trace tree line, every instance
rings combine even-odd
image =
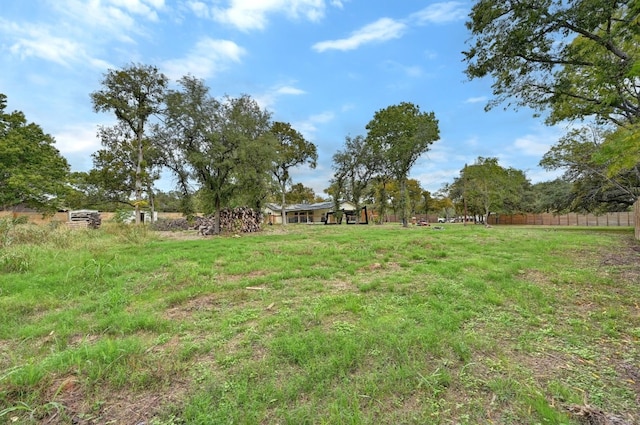
[[[466,23],[471,35],[463,55],[468,79],[491,78],[494,96],[486,109],[501,105],[531,108],[549,124],[565,124],[569,130],[542,158],[539,165],[549,170],[564,170],[562,178],[532,185],[523,171],[501,166],[496,158],[479,158],[463,167],[457,177],[433,195],[409,177],[411,168],[439,137],[438,121],[433,112],[424,112],[415,104],[404,102],[377,111],[366,126],[367,134],[345,137],[343,148],[333,155],[333,174],[324,193],[337,204],[344,200],[374,208],[382,219],[390,209],[407,225],[409,215],[434,212],[449,215],[530,212],[599,212],[627,210],[640,196],[640,9],[636,1],[582,0],[567,3],[560,0],[476,0]],[[317,162],[317,148],[286,122],[277,122],[249,96],[214,98],[203,81],[187,75],[178,81],[178,89],[170,89],[168,79],[153,66],[134,64],[122,69],[108,71],[101,82],[102,89],[90,94],[95,112],[114,113],[117,125],[97,130],[103,147],[92,155],[94,168],[86,173],[70,172],[68,163],[55,148],[53,138],[19,112],[6,112],[6,96],[0,94],[0,206],[8,207],[22,203],[41,210],[54,210],[62,206],[127,205],[136,210],[163,205],[190,215],[197,211],[216,214],[222,207],[245,206],[261,209],[266,202],[288,203],[319,200],[311,189],[291,181],[290,169],[305,164],[314,169]],[[163,170],[170,170],[177,185],[173,191],[161,194],[154,186]]]

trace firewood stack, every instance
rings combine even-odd
[[[69,211],[69,219],[67,223],[68,226],[73,228],[80,227],[95,229],[99,228],[101,224],[101,217],[99,211],[87,210],[78,210],[74,211]]]
[[[260,231],[263,217],[262,213],[246,207],[241,207],[233,209],[225,208],[220,211],[220,233],[251,233]],[[215,235],[215,215],[205,217],[197,217],[195,227],[201,235]]]

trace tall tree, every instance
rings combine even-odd
[[[640,37],[638,26],[640,8],[636,0],[579,0],[568,2],[561,0],[478,0],[473,7],[467,26],[472,34],[469,51],[464,52],[469,78],[492,77],[495,97],[488,107],[507,101],[539,111],[551,111],[547,122],[552,123],[589,117],[620,124],[637,122],[640,118],[640,53],[637,48]]]
[[[461,200],[466,206],[469,212],[482,214],[486,223],[491,212],[500,212],[513,213],[523,207],[520,202],[529,186],[529,182],[522,171],[510,168],[506,169],[499,165],[497,158],[487,158],[479,157],[474,164],[465,166],[460,175],[449,188],[449,195],[454,200]]]
[[[407,213],[407,199],[406,182],[410,170],[420,156],[429,150],[430,145],[439,139],[439,133],[438,122],[433,112],[421,112],[418,106],[407,102],[403,102],[378,111],[374,114],[374,118],[367,124],[367,142],[376,154],[383,158],[388,172],[400,183],[401,201],[402,226],[408,226]]]
[[[140,207],[145,189],[150,190],[144,185],[151,175],[150,169],[151,165],[148,156],[149,143],[146,130],[152,116],[160,113],[168,82],[167,77],[158,71],[157,67],[133,64],[123,69],[117,70],[110,69],[105,75],[101,83],[103,89],[91,93],[94,110],[98,112],[114,112],[118,122],[113,131],[117,134],[115,138],[121,148],[131,153],[134,161],[134,169],[129,171],[133,176],[133,189],[136,223],[140,223]],[[102,136],[103,145],[109,150],[111,143],[117,143],[111,138],[105,138],[105,129]]]
[[[172,153],[173,170],[182,182],[185,178],[196,182],[199,186],[199,194],[204,201],[205,213],[215,213],[215,233],[220,233],[220,211],[222,207],[228,206],[235,197],[251,188],[246,186],[256,182],[255,177],[260,174],[267,175],[273,163],[276,146],[275,139],[271,133],[270,113],[262,110],[254,100],[247,96],[236,98],[225,97],[221,100],[213,98],[202,80],[187,76],[178,81],[182,89],[169,92],[166,101],[165,126],[157,129],[156,137],[163,142]]]
[[[271,132],[275,137],[277,141],[276,148],[276,156],[273,167],[273,175],[277,182],[281,193],[281,204],[282,224],[286,225],[286,214],[285,209],[287,186],[291,181],[289,169],[306,163],[312,168],[316,168],[317,158],[317,149],[314,144],[305,140],[303,136],[288,123],[278,122],[274,122],[271,128]]]
[[[548,112],[547,124],[587,119],[601,126],[611,126],[614,130],[608,137],[608,147],[589,157],[588,163],[592,165],[595,158],[608,165],[609,176],[628,174],[640,175],[640,151],[635,147],[640,133],[640,32],[638,28],[640,5],[636,0],[578,0],[569,2],[561,0],[478,0],[473,8],[467,26],[472,32],[471,47],[464,53],[467,64],[467,75],[471,78],[492,77],[495,97],[486,107],[490,108],[505,101],[532,108],[539,113]],[[598,190],[592,173],[588,179],[574,184],[584,195]],[[583,207],[608,209],[613,206],[600,207],[596,203],[609,202],[604,198],[595,196],[586,204],[579,202]],[[548,157],[555,156],[565,143],[561,140],[556,149],[549,152]],[[619,204],[618,198],[611,198],[614,209]],[[638,200],[640,186],[633,188]],[[576,198],[583,201],[587,198],[581,195]]]
[[[53,137],[43,132],[40,126],[34,123],[28,123],[25,116],[22,112],[16,111],[9,113],[5,112],[7,100],[5,94],[0,94],[0,207],[10,207],[23,204],[43,212],[53,212],[61,206],[61,201],[64,194],[68,189],[69,165],[66,160],[54,146],[55,142]]]
[[[355,205],[356,211],[360,208],[365,192],[375,175],[381,171],[382,161],[367,144],[366,140],[363,136],[359,135],[353,138],[346,136],[344,149],[333,155],[334,180],[344,182],[344,190],[346,198]],[[356,214],[356,219],[359,223],[360,214]]]
[[[532,212],[539,213],[563,213],[569,210],[572,202],[572,192],[573,184],[565,179],[554,179],[556,180],[536,183],[532,187],[533,197]]]
[[[565,136],[543,156],[540,165],[549,170],[560,169],[565,170],[563,178],[568,181],[573,183],[573,201],[570,209],[583,211],[616,210],[624,209],[633,204],[640,194],[640,176],[637,165],[629,170],[626,166],[619,167],[614,165],[623,155],[602,154],[603,147],[609,139],[610,133],[604,132],[598,127],[591,126],[572,130]]]

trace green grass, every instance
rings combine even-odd
[[[144,229],[110,226],[92,232],[17,225],[4,229],[0,265],[0,423],[146,423],[153,424],[428,424],[579,424],[567,407],[588,405],[637,423],[640,391],[640,254],[631,229],[582,228],[446,226],[445,232],[422,227],[378,226],[293,226],[270,228],[259,234],[239,237],[169,238]]]

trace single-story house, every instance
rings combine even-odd
[[[308,203],[285,205],[285,210],[287,223],[313,223],[322,224],[326,218],[328,213],[334,211],[334,203],[330,201],[310,204]],[[281,214],[282,208],[280,205],[267,203],[264,211],[267,223],[278,224],[282,224]],[[355,205],[350,202],[340,202],[340,210],[347,211],[355,211]]]

